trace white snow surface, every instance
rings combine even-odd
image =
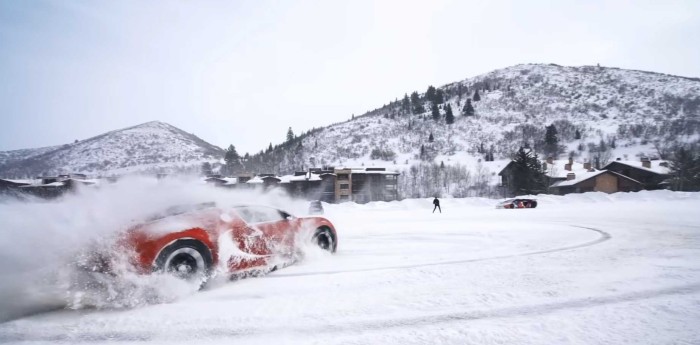
[[[539,208],[516,210],[495,209],[496,200],[476,198],[442,200],[442,213],[432,213],[431,199],[412,199],[387,203],[324,205],[326,217],[335,223],[339,236],[338,252],[333,255],[308,247],[303,261],[265,276],[234,281],[219,279],[197,293],[177,286],[177,282],[160,277],[128,277],[142,285],[169,296],[143,302],[137,294],[127,295],[121,303],[79,304],[22,317],[2,315],[17,304],[44,302],[25,297],[29,291],[37,291],[43,280],[30,281],[31,268],[46,268],[39,258],[52,258],[60,252],[56,237],[79,247],[85,237],[102,238],[118,225],[167,202],[214,200],[235,203],[243,199],[301,212],[308,204],[278,195],[251,196],[198,185],[179,191],[161,183],[131,182],[118,188],[134,188],[126,191],[110,186],[52,203],[0,204],[0,224],[6,232],[1,241],[5,265],[0,272],[0,314],[8,321],[0,324],[0,343],[221,344],[615,344],[700,344],[700,219],[695,211],[700,207],[700,194],[663,191],[612,194],[592,193],[561,196],[537,196]],[[42,311],[41,305],[26,305],[26,312]],[[41,220],[57,218],[46,230]],[[58,298],[42,307],[61,306]],[[14,271],[7,269],[8,261],[20,267]],[[81,298],[63,290],[64,297]],[[95,236],[86,236],[90,228]]]

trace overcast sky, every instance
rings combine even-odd
[[[288,126],[299,132],[343,121],[416,90],[423,93],[429,84],[437,86],[519,63],[555,63],[563,65],[604,65],[700,78],[700,1],[457,1],[256,1],[44,1],[2,0],[0,10],[0,151],[62,144],[153,120],[165,121],[218,146],[235,145],[240,154],[253,153],[284,140]]]

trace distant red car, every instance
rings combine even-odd
[[[508,199],[498,203],[495,208],[513,209],[520,208],[537,208],[537,201],[534,199],[527,199],[517,198],[515,199]]]
[[[321,217],[297,218],[288,213],[278,209],[261,206],[238,206],[230,208],[220,208],[211,203],[189,206],[172,207],[159,215],[154,216],[147,222],[129,229],[118,245],[133,253],[130,261],[140,273],[161,272],[169,273],[186,280],[200,280],[204,282],[215,267],[222,267],[220,261],[227,260],[223,265],[232,274],[274,270],[298,254],[298,245],[304,241],[310,241],[321,248],[330,252],[335,252],[338,243],[336,230],[331,222]],[[105,265],[92,266],[105,270]]]

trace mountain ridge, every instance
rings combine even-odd
[[[15,159],[0,165],[1,176],[20,177],[30,177],[38,175],[53,175],[63,173],[84,173],[92,175],[104,175],[147,172],[198,171],[202,162],[218,162],[223,154],[222,149],[171,125],[160,121],[152,121],[103,133],[75,143],[49,147],[39,152],[26,149],[29,155],[21,159]],[[4,152],[10,153],[22,150]]]
[[[654,72],[595,66],[563,66],[555,64],[521,64],[499,69],[437,87],[444,100],[438,103],[438,119],[433,120],[431,109],[434,102],[428,99],[425,92],[415,94],[423,111],[416,112],[406,108],[401,98],[351,119],[308,131],[288,141],[254,154],[243,163],[243,172],[284,174],[319,166],[382,166],[405,172],[420,164],[464,165],[472,168],[490,166],[492,178],[499,166],[487,163],[492,160],[505,160],[522,145],[541,151],[545,126],[556,125],[561,147],[557,155],[587,162],[594,158],[608,160],[618,156],[662,155],[675,144],[697,144],[700,134],[700,78],[677,76]],[[18,160],[20,150],[0,152],[0,175],[27,175],[35,173],[63,171],[105,174],[183,170],[195,172],[202,163],[220,164],[224,150],[164,122],[152,121],[138,125],[104,133],[77,143],[26,151],[32,153],[25,160]],[[149,129],[115,165],[104,151],[114,143],[102,140],[126,132],[138,132]],[[184,146],[174,150],[166,141],[148,140],[150,130],[176,137]],[[475,109],[472,117],[462,113],[468,98]],[[448,104],[455,116],[454,124],[447,124],[445,118]],[[73,153],[75,148],[83,155],[92,157],[90,162],[77,163],[84,157]],[[171,150],[164,157],[157,150]],[[129,156],[150,157],[130,160]]]

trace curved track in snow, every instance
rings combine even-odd
[[[567,225],[570,227],[583,229],[595,232],[600,236],[597,239],[580,243],[549,249],[522,253],[470,259],[442,261],[418,264],[399,265],[371,268],[343,270],[314,272],[292,273],[275,273],[268,276],[270,278],[280,278],[336,274],[362,272],[380,271],[383,270],[404,269],[433,266],[448,265],[505,259],[551,253],[570,250],[592,246],[609,240],[613,237],[609,233],[599,229],[591,227],[574,225]]]

